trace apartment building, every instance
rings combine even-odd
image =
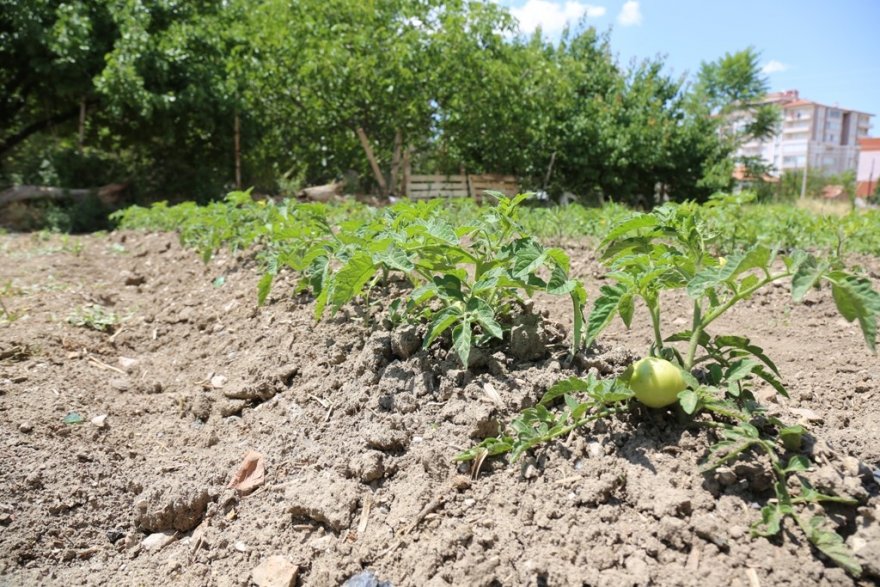
[[[809,169],[830,175],[857,169],[859,153],[858,140],[868,136],[871,126],[871,114],[818,103],[800,98],[797,89],[768,95],[766,102],[778,105],[782,110],[782,117],[775,136],[765,141],[751,141],[741,146],[737,154],[741,156],[759,157],[772,166],[775,176],[791,170],[803,170],[806,164]],[[740,127],[748,121],[742,118],[734,122],[734,128]]]
[[[859,141],[859,161],[857,173],[857,195],[861,197],[867,197],[874,194],[880,179],[880,138],[861,138]]]

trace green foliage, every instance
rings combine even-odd
[[[772,536],[780,533],[785,519],[792,518],[812,545],[856,577],[862,570],[820,506],[825,502],[854,505],[854,501],[817,492],[803,474],[812,466],[807,456],[799,453],[805,431],[802,426],[790,426],[766,416],[753,391],[765,383],[787,398],[776,364],[745,335],[711,335],[708,328],[726,312],[762,288],[777,281],[790,281],[793,301],[799,302],[819,285],[828,284],[839,313],[849,322],[858,321],[869,349],[875,352],[880,296],[868,279],[846,269],[839,255],[818,256],[800,251],[781,252],[757,243],[722,257],[715,246],[718,234],[703,213],[736,205],[736,198],[717,198],[706,208],[693,204],[665,205],[648,213],[631,215],[607,231],[600,246],[612,283],[603,286],[587,322],[587,344],[595,340],[617,315],[628,328],[640,299],[650,316],[655,338],[649,353],[679,364],[687,387],[678,394],[680,410],[698,423],[718,431],[719,440],[710,447],[704,472],[760,451],[770,459],[776,499],[762,508],[762,518],[752,526],[754,535]],[[502,435],[488,439],[458,456],[459,461],[475,461],[475,474],[485,458],[509,453],[510,459],[595,420],[626,410],[633,393],[629,388],[629,372],[616,379],[599,381],[592,377],[565,381],[551,387],[538,405],[525,410],[511,422]],[[689,329],[669,335],[662,330],[662,301],[669,291],[685,292],[692,302]],[[554,411],[552,404],[562,396],[564,406]]]
[[[67,322],[73,325],[102,332],[113,332],[121,320],[117,314],[98,304],[89,304],[77,309],[68,317]]]
[[[570,258],[559,248],[546,248],[528,234],[519,221],[520,207],[527,195],[508,198],[496,193],[497,205],[480,209],[466,223],[452,224],[440,199],[430,203],[402,202],[379,211],[356,205],[348,207],[285,201],[280,204],[253,201],[248,192],[232,192],[225,201],[201,207],[191,203],[170,207],[161,202],[150,209],[133,207],[114,216],[123,228],[155,228],[180,231],[183,244],[197,248],[206,262],[221,245],[237,250],[260,244],[264,274],[258,285],[258,303],[266,302],[277,273],[286,268],[299,275],[298,291],[309,291],[315,297],[315,319],[334,314],[359,297],[368,301],[373,287],[387,284],[394,273],[401,275],[412,288],[401,297],[391,301],[396,318],[426,324],[428,331],[423,344],[426,348],[439,338],[449,336],[452,347],[465,367],[472,349],[508,337],[515,316],[525,308],[524,298],[539,291],[571,298],[574,326],[572,353],[581,345],[586,291],[581,283],[569,277]]]
[[[761,86],[754,53],[746,50],[704,67],[694,89],[667,72],[661,57],[625,66],[617,62],[607,37],[590,28],[577,29],[553,44],[537,34],[528,38],[515,35],[515,22],[505,8],[487,0],[468,2],[381,0],[367,3],[348,0],[189,2],[0,2],[0,95],[0,183],[19,183],[44,172],[37,183],[82,188],[127,180],[134,198],[184,195],[202,202],[219,197],[233,183],[236,120],[240,129],[241,163],[245,182],[264,192],[289,192],[297,183],[316,184],[346,176],[354,190],[375,190],[378,184],[357,134],[361,130],[374,152],[384,182],[395,192],[404,150],[411,153],[416,172],[501,172],[519,175],[526,187],[544,189],[557,196],[569,190],[589,201],[615,200],[650,207],[660,192],[676,199],[704,199],[715,189],[729,185],[731,145],[717,133],[722,120],[705,110],[756,99]]]

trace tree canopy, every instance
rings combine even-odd
[[[344,177],[357,178],[357,189],[394,192],[403,156],[410,156],[416,172],[498,172],[518,175],[527,187],[558,193],[569,191],[592,199],[650,203],[659,191],[677,199],[701,199],[730,184],[731,155],[741,140],[723,132],[723,115],[746,108],[754,114],[747,132],[756,137],[775,122],[759,101],[767,89],[752,48],[703,65],[692,84],[667,72],[662,57],[623,65],[614,56],[607,34],[583,26],[566,32],[558,42],[516,34],[516,22],[504,8],[489,0],[216,0],[32,1],[0,0],[0,183],[50,182],[76,188],[125,179],[143,196],[215,198],[237,181],[275,192],[298,182],[317,183]]]

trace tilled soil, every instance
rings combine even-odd
[[[808,304],[793,304],[784,289],[770,288],[720,320],[714,331],[749,335],[776,361],[792,396],[787,400],[762,391],[772,414],[811,426],[816,474],[835,490],[860,500],[860,508],[842,508],[833,518],[860,556],[867,575],[858,582],[814,553],[796,530],[773,540],[749,537],[749,527],[772,492],[760,460],[738,464],[725,478],[697,472],[711,439],[707,430],[680,423],[675,414],[640,410],[581,430],[513,464],[487,460],[476,479],[452,458],[535,402],[554,381],[593,370],[604,377],[618,373],[648,348],[651,333],[640,315],[629,333],[616,323],[596,348],[568,363],[565,342],[571,308],[563,301],[539,299],[536,309],[546,315],[535,337],[547,352],[504,346],[482,353],[472,370],[463,371],[452,353],[437,346],[422,352],[418,329],[377,327],[362,305],[315,324],[309,298],[289,296],[294,282],[279,279],[266,307],[256,307],[257,272],[247,256],[222,254],[206,265],[168,234],[114,233],[108,236],[38,238],[30,235],[0,236],[0,299],[17,320],[0,324],[0,584],[36,585],[338,585],[367,569],[391,585],[868,585],[880,578],[880,490],[872,477],[880,462],[880,374],[857,329],[838,317],[827,291],[812,292]],[[121,319],[106,333],[69,323],[68,317],[98,303]],[[572,245],[573,266],[595,296],[603,273],[587,249]],[[228,487],[247,454],[256,466],[256,489],[246,494]],[[686,299],[664,299],[670,330],[685,329]],[[876,280],[878,262],[862,258]]]

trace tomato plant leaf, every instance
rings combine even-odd
[[[832,296],[841,315],[849,322],[858,320],[868,347],[876,353],[877,316],[880,312],[880,295],[873,289],[870,281],[866,278],[853,276],[842,272],[834,272],[829,277],[832,283]]]
[[[334,312],[361,293],[362,289],[375,273],[377,268],[370,255],[364,252],[357,252],[333,276],[329,298],[329,302]]]
[[[258,306],[262,306],[265,302],[271,290],[274,277],[272,273],[267,271],[261,278],[258,283]]]
[[[448,329],[452,324],[462,316],[462,310],[457,306],[450,306],[442,310],[435,315],[423,342],[423,349],[427,349],[435,339]]]
[[[471,349],[472,330],[470,322],[466,321],[455,326],[452,333],[453,341],[453,346],[464,368],[468,368],[468,361]]]
[[[801,302],[809,291],[818,283],[827,269],[827,264],[820,264],[813,255],[807,255],[797,264],[797,268],[792,278],[791,289],[792,299],[796,302]]]
[[[485,332],[495,338],[499,339],[503,338],[503,332],[502,328],[495,319],[494,312],[487,302],[477,297],[472,297],[468,302],[467,307],[467,311],[471,313],[476,320],[483,328]]]

